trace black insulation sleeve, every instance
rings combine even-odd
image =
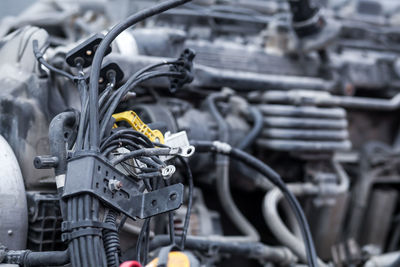
[[[118,234],[116,226],[117,222],[117,216],[118,214],[112,210],[109,210],[109,211],[106,217],[105,222],[106,223],[116,228],[115,229],[115,230],[104,229],[103,232],[103,241],[106,255],[107,259],[107,266],[110,267],[118,267],[120,262],[119,263],[120,253],[120,243]]]

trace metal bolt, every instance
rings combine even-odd
[[[13,232],[12,230],[8,230],[7,234],[8,232],[8,236],[9,234],[10,236],[14,233]]]
[[[120,190],[123,186],[122,182],[118,180],[112,179],[114,180],[110,180],[108,186],[111,191]]]
[[[177,194],[176,193],[172,193],[169,198],[171,198],[169,199],[173,201],[176,200],[177,196]]]

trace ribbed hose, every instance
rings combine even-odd
[[[107,266],[110,267],[118,267],[119,265],[120,249],[120,242],[117,230],[113,231],[113,230],[106,229],[104,230],[103,231],[103,240],[107,261]],[[111,210],[110,210],[107,215],[105,221],[105,223],[110,225],[111,226],[116,228],[117,213]]]

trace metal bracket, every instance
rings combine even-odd
[[[94,154],[89,154],[74,158],[68,162],[66,180],[64,191],[62,198],[65,199],[78,194],[87,193],[93,194],[106,204],[125,214],[131,218],[145,218],[173,210],[178,209],[181,205],[183,201],[183,185],[179,183],[146,193],[139,192],[139,183],[134,181],[127,177],[112,166],[104,159]],[[110,181],[115,184],[115,180],[119,181],[120,187],[116,190],[111,190],[109,185]]]

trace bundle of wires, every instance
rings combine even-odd
[[[172,61],[152,65],[137,72],[123,85],[115,90],[115,72],[108,73],[110,82],[98,98],[100,131],[99,135],[101,142],[98,150],[101,155],[110,159],[112,166],[120,165],[132,179],[143,182],[143,188],[149,192],[168,185],[168,181],[162,178],[161,171],[167,165],[158,156],[171,155],[171,149],[157,144],[157,148],[144,134],[132,129],[120,127],[112,129],[114,123],[112,115],[126,94],[138,85],[146,80],[158,77],[182,77],[183,73],[170,71],[161,67],[183,64],[179,61]],[[119,266],[119,243],[118,234],[112,231],[104,230],[104,253],[86,253],[86,243],[90,243],[89,249],[99,247],[101,252],[101,239],[89,240],[91,237],[83,237],[70,243],[71,257],[74,257],[73,266],[92,264],[89,260],[97,255],[107,255],[92,262],[97,266]],[[78,80],[78,87],[81,94],[82,109],[75,146],[75,152],[89,150],[90,139],[89,132],[93,118],[88,111],[89,104],[86,83],[82,80]],[[74,197],[68,201],[68,215],[85,210],[94,210],[98,213],[99,208],[89,205],[93,202],[98,204],[97,200],[89,196]],[[139,236],[137,248],[137,259],[147,263],[149,231],[150,219],[146,219]],[[105,219],[106,223],[116,226],[116,214],[110,209]],[[171,243],[174,243],[173,221],[172,212],[169,217]],[[73,221],[85,219],[89,216],[85,212],[85,216],[68,218]],[[93,220],[99,220],[98,214],[92,214]],[[82,205],[75,206],[81,200]],[[189,208],[187,217],[191,217]],[[147,249],[142,250],[142,243]],[[119,154],[114,152],[123,149]],[[81,199],[88,199],[83,203]],[[185,223],[187,230],[189,224]],[[182,238],[186,235],[186,230]]]
[[[98,92],[98,83],[102,61],[106,50],[114,39],[123,31],[144,19],[183,4],[191,0],[169,0],[147,9],[141,11],[129,17],[111,29],[100,44],[96,51],[90,73],[90,88],[86,83],[82,66],[77,64],[79,75],[75,76],[51,66],[44,60],[43,53],[39,51],[37,42],[33,43],[35,55],[39,62],[51,71],[72,80],[76,83],[80,94],[81,110],[77,136],[73,147],[75,155],[89,151],[107,156],[117,148],[122,147],[136,153],[128,153],[119,161],[113,162],[114,165],[120,164],[130,175],[142,180],[145,188],[150,191],[163,186],[159,173],[164,164],[157,156],[162,155],[169,155],[170,148],[155,148],[148,138],[131,129],[117,129],[111,133],[112,125],[112,115],[124,96],[137,85],[147,80],[158,77],[170,77],[181,78],[183,74],[178,72],[156,69],[160,67],[176,64],[181,64],[181,62],[165,62],[153,65],[138,72],[134,75],[122,86],[115,90],[115,75],[112,71],[107,74],[110,82],[99,97]],[[70,240],[68,247],[71,261],[73,267],[82,266],[119,266],[119,242],[118,233],[111,229],[116,228],[117,213],[110,208],[106,213],[103,222],[111,226],[103,230],[103,238],[97,234],[80,235]],[[82,194],[68,198],[67,203],[67,221],[75,223],[87,221],[99,222],[102,205],[97,198],[87,194]],[[72,229],[71,235],[83,229],[91,231],[90,227],[80,226]],[[143,227],[143,236],[148,240],[149,227]],[[130,166],[126,161],[130,159],[137,161],[135,166]],[[149,218],[144,225],[149,225]],[[144,239],[139,238],[139,243]]]

